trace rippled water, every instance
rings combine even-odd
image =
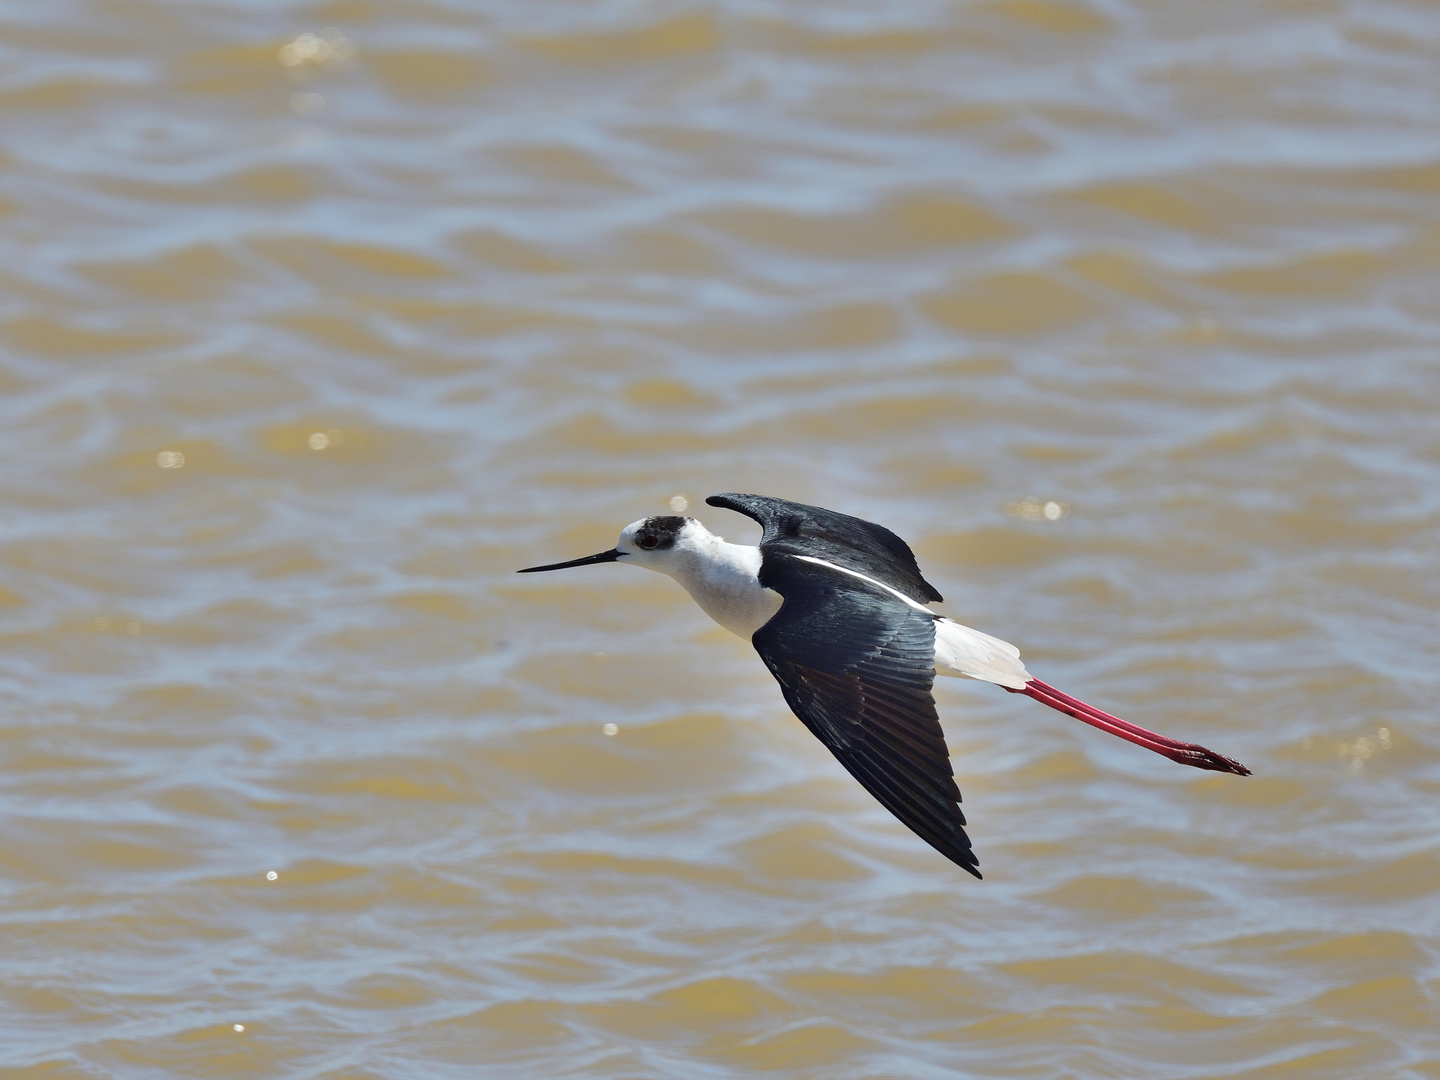
[[[1424,2],[1004,0],[886,5],[749,0],[687,4],[76,0],[0,7],[0,416],[1,1075],[8,1077],[1163,1077],[1440,1077],[1440,633],[1440,8]],[[753,541],[755,526],[700,502],[722,489],[773,493],[876,519],[909,538],[954,617],[1020,644],[1036,675],[1137,722],[1208,745],[1253,767],[1251,780],[1187,771],[991,686],[945,682],[937,692],[986,881],[973,881],[891,820],[799,725],[750,647],[712,626],[671,581],[618,566],[517,579],[514,568],[600,551],[624,524],[683,496],[717,532]]]

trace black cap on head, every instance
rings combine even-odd
[[[643,521],[641,529],[636,534],[635,541],[638,546],[646,550],[665,550],[671,548],[690,519],[680,516],[656,516],[647,518]]]

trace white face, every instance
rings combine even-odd
[[[672,575],[693,561],[695,554],[703,549],[708,533],[696,519],[674,516],[657,516],[636,521],[624,529],[615,548],[589,556],[563,562],[525,568],[517,572],[525,573],[544,572],[609,562],[624,561]]]
[[[695,519],[672,516],[661,516],[642,519],[627,526],[621,533],[616,549],[625,556],[621,561],[665,572],[676,561],[684,547],[684,535],[700,524]]]

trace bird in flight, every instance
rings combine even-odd
[[[931,846],[976,877],[981,878],[932,693],[936,674],[988,681],[1188,766],[1249,776],[1246,766],[1198,745],[1159,735],[1084,703],[1029,675],[1015,646],[944,617],[927,606],[943,598],[922,576],[909,545],[883,526],[826,509],[762,495],[722,493],[705,500],[753,518],[764,530],[758,547],[729,543],[689,516],[653,516],[625,527],[615,548],[575,560],[526,568],[520,574],[611,562],[632,563],[673,577],[719,625],[753,643],[797,717],[886,809]]]

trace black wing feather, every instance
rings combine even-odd
[[[794,712],[861,784],[898,819],[933,847],[975,876],[981,877],[959,805],[960,796],[931,692],[934,678],[935,618],[854,577],[768,550],[762,563],[761,579],[786,599],[779,612],[751,639]]]
[[[912,550],[901,538],[881,525],[819,507],[767,496],[723,492],[706,499],[707,504],[735,510],[759,522],[764,530],[760,544],[761,550],[814,556],[862,573],[893,588],[922,604],[944,599],[922,576]]]

